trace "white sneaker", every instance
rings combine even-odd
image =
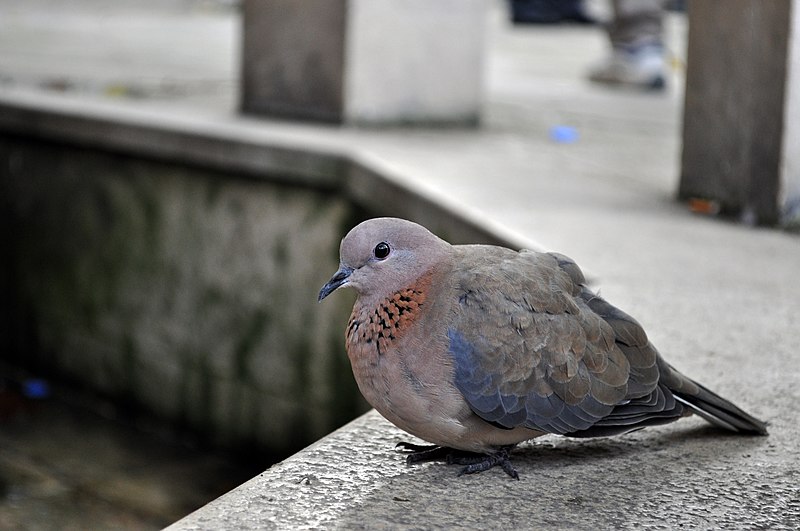
[[[648,90],[663,90],[666,85],[666,71],[663,46],[657,45],[645,45],[631,48],[614,48],[612,55],[603,62],[590,70],[589,79],[594,82],[612,85],[623,85]]]

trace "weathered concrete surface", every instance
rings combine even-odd
[[[512,455],[522,480],[514,482],[498,469],[474,476],[456,477],[459,468],[436,463],[407,467],[402,455],[391,450],[397,442],[410,439],[372,411],[173,525],[169,530],[218,529],[303,529],[326,528],[351,529],[407,529],[456,528],[512,529],[629,529],[728,528],[795,529],[800,517],[800,488],[795,470],[786,470],[781,455],[786,436],[738,438],[713,430],[694,418],[672,427],[647,430],[623,437],[589,441],[549,438],[522,446]]]
[[[102,0],[72,0],[56,3],[45,0],[4,0],[0,4],[0,18],[3,28],[0,38],[0,88],[21,87],[58,93],[109,98],[113,100],[184,102],[199,106],[215,105],[222,101],[232,106],[236,98],[236,77],[239,61],[237,41],[232,36],[237,29],[236,0],[142,0],[109,3]]]

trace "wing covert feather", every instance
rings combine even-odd
[[[485,420],[507,428],[522,426],[561,434],[582,433],[627,404],[638,408],[619,412],[617,419],[630,423],[645,409],[659,404],[658,383],[657,353],[636,321],[592,293],[583,284],[583,276],[576,264],[564,256],[526,251],[518,253],[503,249],[476,247],[465,250],[465,265],[454,270],[456,299],[448,332],[455,369],[455,383],[474,412]]]

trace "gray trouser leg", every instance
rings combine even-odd
[[[612,0],[614,18],[608,27],[609,36],[613,47],[624,47],[648,44],[663,44],[663,0]]]

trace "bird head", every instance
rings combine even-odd
[[[340,246],[340,268],[322,288],[317,299],[321,301],[338,288],[348,286],[354,288],[360,296],[384,297],[410,286],[428,271],[449,252],[450,245],[416,223],[396,218],[375,218],[363,222],[352,229],[343,239]]]

